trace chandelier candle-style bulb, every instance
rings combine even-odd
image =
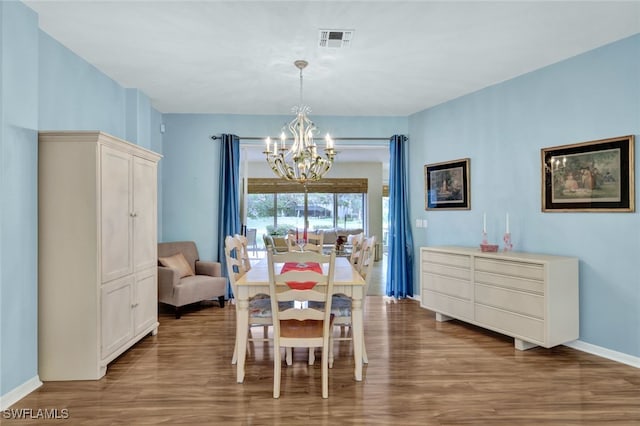
[[[295,181],[305,184],[309,181],[318,181],[330,170],[336,154],[333,141],[327,134],[327,143],[323,154],[319,154],[317,146],[314,141],[314,135],[316,131],[315,124],[309,119],[308,115],[310,108],[303,104],[302,90],[303,84],[302,70],[308,65],[307,61],[299,60],[293,63],[300,71],[300,104],[292,109],[296,117],[286,126],[292,137],[292,145],[287,149],[285,144],[286,138],[284,130],[280,135],[281,142],[280,153],[277,148],[277,141],[274,141],[274,148],[272,153],[270,149],[270,138],[267,138],[267,149],[265,153],[267,162],[275,174],[289,181]]]
[[[329,149],[333,149],[333,141],[328,133],[327,134],[325,138],[326,142],[326,148]]]

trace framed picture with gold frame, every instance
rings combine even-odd
[[[457,160],[425,165],[424,167],[425,181],[425,210],[468,210],[471,208],[470,197],[470,158],[465,158]]]
[[[542,212],[635,212],[634,197],[634,135],[624,136],[541,149],[542,199]]]

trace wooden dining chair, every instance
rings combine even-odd
[[[271,341],[268,337],[268,327],[272,325],[271,301],[268,295],[257,295],[249,300],[249,320],[248,341]],[[225,252],[227,271],[233,293],[237,295],[237,280],[247,272],[242,257],[242,239],[237,237],[227,236],[225,239]],[[263,337],[259,339],[252,337],[251,330],[253,326],[263,326]],[[238,342],[236,341],[234,345],[234,349],[232,357],[232,364],[236,364],[238,355],[237,352]]]
[[[328,255],[309,251],[278,254],[268,251],[269,284],[273,322],[274,356],[274,377],[273,398],[279,398],[281,379],[281,347],[289,347],[322,348],[321,364],[322,378],[322,398],[328,398],[328,374],[329,342],[332,326],[331,304],[334,283],[335,251]],[[284,309],[283,302],[294,302]],[[318,307],[308,307],[311,302],[317,303]]]
[[[297,231],[289,230],[286,235],[285,239],[288,249],[288,251],[299,251],[300,249],[297,245],[297,236],[298,232]]]
[[[333,345],[335,341],[352,341],[353,336],[352,325],[351,305],[352,301],[351,298],[345,295],[339,294],[332,297],[332,313],[334,316],[333,326],[341,326],[341,332],[339,337],[333,336],[331,340],[331,348],[329,354],[329,367],[333,367]],[[372,270],[374,262],[375,236],[363,239],[360,260],[355,266],[358,271],[365,280],[362,308],[365,308],[366,297],[372,274]],[[363,339],[362,346],[363,363],[368,363],[368,358],[365,344]],[[344,327],[349,329],[345,334]]]
[[[234,238],[239,241],[241,245],[240,256],[241,261],[243,265],[244,272],[246,272],[252,268],[251,261],[250,261],[248,252],[249,240],[246,236],[239,234],[234,234]]]
[[[353,236],[351,238],[352,251],[349,260],[352,265],[357,265],[361,257],[362,253],[362,245],[364,241],[365,237],[364,232]]]
[[[319,231],[309,232],[307,236],[307,242],[304,247],[304,251],[314,251],[319,253],[323,253],[324,235],[324,231],[320,230]]]

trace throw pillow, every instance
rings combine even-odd
[[[193,276],[194,274],[193,270],[182,253],[181,252],[169,257],[160,257],[159,261],[162,266],[168,267],[172,269],[176,269],[180,276],[180,278],[188,276]]]

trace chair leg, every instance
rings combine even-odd
[[[275,346],[274,351],[274,380],[273,397],[277,399],[280,395],[281,368],[281,361],[280,348]]]
[[[292,348],[290,347],[286,347],[285,350],[286,354],[285,359],[288,366],[291,366],[292,364]]]
[[[308,365],[314,365],[315,361],[315,348],[311,347],[309,348],[308,349],[309,353],[308,354]]]
[[[237,348],[238,344],[237,343],[237,339],[234,345],[234,350],[233,352],[231,364],[233,365],[237,364]]]
[[[363,363],[368,364],[368,358],[366,350],[366,346],[364,341],[363,339],[362,346],[362,353]]]
[[[225,302],[225,296],[220,296],[218,297],[219,305],[222,308],[224,308]]]
[[[321,363],[322,363],[321,369],[322,371],[322,399],[328,399],[328,358],[327,360],[328,355],[327,350],[328,342],[325,342],[322,349]]]
[[[329,347],[328,364],[329,368],[332,368],[333,366],[334,357],[333,353],[334,345],[334,340],[331,336],[329,342]]]

